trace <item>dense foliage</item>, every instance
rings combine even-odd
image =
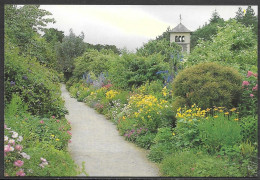
[[[61,77],[59,73],[55,71],[57,64],[57,59],[54,47],[59,38],[45,39],[39,33],[39,31],[49,31],[44,28],[48,22],[54,22],[54,20],[46,17],[50,12],[40,9],[38,5],[26,5],[18,7],[15,5],[5,5],[5,44],[4,80],[5,92],[4,101],[5,105],[4,156],[5,176],[72,176],[77,174],[75,164],[67,150],[68,143],[71,136],[69,134],[70,125],[64,116],[67,111],[64,106],[64,103],[61,97],[60,84]]]
[[[235,67],[239,68],[245,72],[250,68],[257,65],[257,39],[254,38],[251,28],[245,26],[233,20],[229,20],[224,27],[219,27],[217,35],[212,38],[212,41],[201,41],[194,49],[190,54],[187,61],[187,64],[190,65],[196,64],[202,62],[209,61],[216,62],[220,62],[226,65],[231,65]]]
[[[230,67],[226,67],[213,62],[208,63],[202,63],[185,69],[178,74],[173,84],[173,91],[175,96],[179,96],[185,98],[187,106],[190,106],[195,103],[202,108],[217,106],[226,106],[228,107],[237,106],[240,99],[241,93],[242,87],[241,89],[242,78],[238,71]]]

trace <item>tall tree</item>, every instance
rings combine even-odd
[[[70,29],[70,33],[69,36],[65,36],[62,41],[62,43],[57,43],[56,49],[57,49],[58,62],[60,70],[63,71],[65,77],[66,79],[71,78],[74,67],[74,59],[77,57],[82,55],[86,49],[86,45],[83,40],[84,38],[84,34],[82,31],[81,35],[77,36],[74,34],[72,29]]]
[[[211,17],[209,21],[211,22],[209,23],[218,23],[219,21],[223,21],[223,17],[222,19],[219,14],[216,10],[216,8],[214,12],[213,12]]]
[[[192,51],[197,44],[198,44],[198,40],[201,39],[206,41],[211,40],[213,36],[217,34],[218,27],[223,27],[225,23],[223,22],[225,22],[223,18],[222,19],[216,10],[212,13],[212,15],[209,21],[211,23],[205,23],[202,28],[200,28],[193,32],[191,36],[191,49]]]
[[[163,31],[163,34],[158,36],[157,38],[156,36],[156,40],[160,40],[165,39],[168,41],[170,41],[170,35],[169,31],[171,30],[169,25],[164,33]]]
[[[252,26],[253,30],[256,36],[258,33],[258,21],[257,16],[256,16],[254,11],[251,6],[248,6],[246,10],[245,15],[243,12],[241,7],[239,7],[238,11],[236,13],[235,19],[239,22],[243,24],[248,27],[251,26]]]
[[[53,23],[56,21],[52,18],[46,18],[45,16],[53,15],[51,13],[45,10],[38,8],[41,6],[39,5],[25,5],[19,8],[15,5],[5,5],[5,32],[12,42],[16,43],[22,50],[26,50],[26,45],[29,44],[34,35],[38,31],[43,31],[45,27],[48,23]]]

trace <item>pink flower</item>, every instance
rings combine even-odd
[[[70,140],[67,142],[71,143],[73,141]]]
[[[4,148],[4,152],[9,152],[10,150],[10,145],[5,145]]]
[[[20,160],[18,160],[14,162],[14,166],[20,167],[23,166],[24,162]]]
[[[44,124],[44,121],[42,120],[39,122],[42,124]]]
[[[41,157],[42,158],[40,158],[42,162],[47,162],[47,160]]]
[[[57,123],[61,122],[59,121],[61,120],[56,120]]]
[[[6,127],[8,126],[4,124],[4,129],[8,128]]]
[[[196,170],[194,169],[196,168],[191,168],[192,171]]]
[[[16,145],[15,148],[17,151],[21,151],[22,150],[22,146],[20,145]]]
[[[254,75],[256,77],[259,75],[257,73],[252,75]]]
[[[70,135],[72,135],[72,133],[68,131],[66,132]]]
[[[54,119],[55,119],[55,116],[50,116]]]
[[[248,86],[249,84],[249,82],[247,81],[243,81],[242,86]]]
[[[24,170],[22,169],[21,169],[15,174],[18,176],[25,176]]]
[[[256,84],[256,86],[252,88],[252,91],[256,91],[258,88],[258,84]]]
[[[248,71],[247,77],[249,77],[253,75],[254,75],[254,73],[250,71]]]
[[[250,94],[250,97],[254,97],[254,95],[252,94]]]

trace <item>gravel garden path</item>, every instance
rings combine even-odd
[[[71,123],[72,130],[71,131],[72,134],[71,143],[69,143],[69,151],[75,163],[81,167],[83,161],[85,164],[85,171],[91,176],[121,176],[152,177],[159,176],[159,171],[156,165],[148,161],[146,157],[146,151],[137,147],[133,144],[125,141],[123,137],[119,135],[115,125],[111,121],[107,120],[104,116],[99,114],[94,110],[90,108],[82,102],[77,102],[77,100],[70,97],[69,93],[66,89],[63,83],[61,89],[63,98],[65,101],[65,106],[68,110],[70,114],[65,116]],[[78,176],[85,176],[83,173]]]

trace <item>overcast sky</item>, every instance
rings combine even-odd
[[[182,22],[189,30],[194,31],[209,21],[214,10],[216,10],[224,20],[235,17],[238,7],[242,7],[243,11],[248,6],[212,6],[198,5],[194,6],[168,5],[43,5],[39,8],[47,10],[53,14],[52,17],[56,20],[56,24],[51,24],[47,27],[53,27],[65,32],[65,36],[69,34],[69,29],[72,28],[74,33],[77,35],[84,31],[85,37],[84,41],[93,44],[104,44],[115,45],[119,48],[126,48],[131,51],[135,51],[136,48],[140,47],[149,40],[155,38],[163,33],[169,25],[172,29],[180,23],[180,13],[182,18]],[[257,6],[252,6],[252,7],[257,15]]]

